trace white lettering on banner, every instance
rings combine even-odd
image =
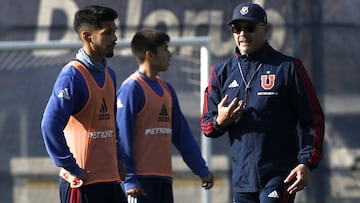
[[[171,28],[166,32],[172,37],[180,37],[179,23],[177,17],[169,10],[160,9],[152,12],[147,16],[144,18],[143,23],[144,23],[144,27],[154,27],[160,24],[161,23],[165,24],[168,28]],[[172,50],[175,48],[171,47],[169,49],[170,51],[174,51]]]
[[[105,138],[109,138],[113,136],[113,132],[112,130],[108,130],[106,131],[100,131],[90,132],[90,138],[95,139],[99,139],[99,138],[103,139]]]
[[[264,6],[266,0],[253,0],[253,3],[257,4],[261,6]]]
[[[169,10],[160,9],[152,12],[147,16],[143,19],[144,27],[154,27],[160,23],[164,23],[169,28],[168,33],[171,37],[180,37],[180,32],[178,28],[179,28],[179,22],[176,16],[173,12]]]
[[[280,49],[283,45],[285,40],[286,32],[285,27],[276,27],[276,29],[272,29],[271,32],[272,33],[270,37],[269,35],[269,43],[276,49]],[[279,12],[273,9],[268,9],[270,10],[266,10],[268,17],[269,20],[270,18],[270,24],[271,22],[275,22],[278,24],[284,24],[284,19],[280,14]]]
[[[128,4],[127,11],[126,19],[125,36],[123,37],[130,39],[132,38],[137,29],[139,24],[140,24],[140,20],[142,11],[142,0],[128,0]]]
[[[208,31],[211,38],[211,50],[216,50],[212,53],[216,56],[222,56],[227,55],[232,53],[234,49],[234,42],[232,37],[228,40],[224,42],[221,37],[226,30],[221,29],[223,22],[223,12],[218,10],[204,10],[200,12],[196,11],[186,10],[185,13],[185,17],[184,22],[186,26],[185,26],[183,34],[185,36],[196,36],[196,27],[203,25],[208,25]],[[185,46],[180,48],[180,55],[192,55],[194,47],[192,46]]]
[[[160,134],[171,135],[172,133],[172,129],[170,128],[149,128],[145,130],[145,135],[156,135]]]
[[[39,3],[40,7],[39,8],[38,21],[37,25],[38,28],[35,34],[35,41],[50,41],[50,30],[52,19],[53,13],[55,10],[59,10],[63,11],[66,15],[67,22],[68,28],[60,41],[69,40],[77,40],[78,38],[76,34],[72,28],[73,22],[73,18],[74,14],[78,8],[73,0],[41,0]],[[45,50],[46,51],[38,51],[34,52],[34,55],[58,55],[63,53],[67,51],[54,51],[50,52]]]
[[[132,38],[133,34],[138,30],[140,25],[143,27],[155,27],[162,23],[167,27],[168,33],[172,38],[177,37],[197,37],[196,28],[202,25],[208,26],[208,35],[211,39],[211,46],[212,54],[217,57],[222,57],[233,53],[235,47],[232,35],[229,30],[224,30],[224,23],[226,24],[228,19],[224,19],[224,12],[232,12],[233,7],[226,10],[190,10],[184,10],[184,26],[180,27],[181,21],[174,11],[169,9],[155,9],[147,14],[141,20],[143,5],[143,0],[128,0],[124,30],[122,30],[124,36],[121,36],[119,28],[116,34],[118,39],[125,38],[127,39]],[[78,37],[72,27],[74,14],[78,8],[74,0],[39,0],[40,4],[38,20],[38,29],[35,34],[35,41],[45,41],[50,39],[50,29],[52,20],[51,17],[56,10],[62,11],[67,17],[67,23],[69,28],[60,40],[76,40]],[[277,27],[273,29],[269,38],[270,43],[275,49],[279,49],[283,46],[286,34],[285,28]],[[281,14],[276,9],[267,9],[266,12],[270,23],[275,23],[279,25],[283,24],[285,20]],[[194,47],[188,46],[180,47],[180,55],[192,55]],[[263,6],[267,0],[254,0],[253,2]],[[230,33],[228,38],[224,39],[224,33],[228,31]],[[120,19],[117,19],[115,23],[120,27]],[[125,49],[121,51],[130,54],[129,49]],[[39,52],[39,54],[52,53],[47,51],[45,52]],[[57,54],[62,51],[57,51]]]

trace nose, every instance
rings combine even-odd
[[[114,41],[118,41],[116,40],[118,39],[115,33],[114,35]]]

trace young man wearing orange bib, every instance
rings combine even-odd
[[[118,136],[116,132],[115,117],[115,101],[116,83],[114,71],[107,64],[106,58],[112,57],[117,38],[115,37],[116,26],[114,22],[118,15],[113,9],[99,6],[90,6],[75,12],[74,27],[79,35],[83,45],[73,61],[69,62],[62,70],[58,76],[43,116],[41,127],[46,148],[52,160],[60,169],[59,187],[61,203],[123,203],[127,202],[120,184],[122,178],[126,173],[125,169],[119,158],[121,154],[118,149]]]
[[[199,147],[181,111],[176,94],[173,88],[169,83],[158,76],[160,72],[168,70],[171,54],[168,49],[169,36],[163,32],[155,30],[143,30],[136,33],[131,42],[131,49],[139,64],[137,71],[130,75],[128,79],[124,81],[117,93],[117,123],[120,133],[122,150],[124,151],[124,163],[128,171],[124,184],[128,197],[128,202],[147,203],[173,203],[171,153],[173,143],[182,156],[186,164],[190,167],[193,172],[201,178],[203,188],[210,189],[213,185],[214,178],[201,155]]]

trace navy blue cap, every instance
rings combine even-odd
[[[265,10],[257,4],[256,4],[249,2],[244,2],[246,3],[241,3],[237,6],[235,8],[233,11],[233,13],[232,20],[228,22],[228,25],[232,24],[236,21],[242,20],[251,22],[257,24],[262,23],[267,24],[267,16]]]

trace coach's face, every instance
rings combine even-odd
[[[100,61],[104,59],[106,57],[112,57],[114,54],[114,50],[116,43],[117,38],[115,34],[116,30],[116,26],[114,22],[115,21],[104,21],[101,28],[96,30],[93,30],[90,35],[88,41],[90,49],[91,54],[90,55],[96,60]]]
[[[252,53],[260,49],[264,44],[266,40],[266,36],[269,29],[269,26],[266,24],[255,24],[250,22],[244,21],[237,21],[230,25],[236,45],[240,51],[241,55],[247,55]]]

